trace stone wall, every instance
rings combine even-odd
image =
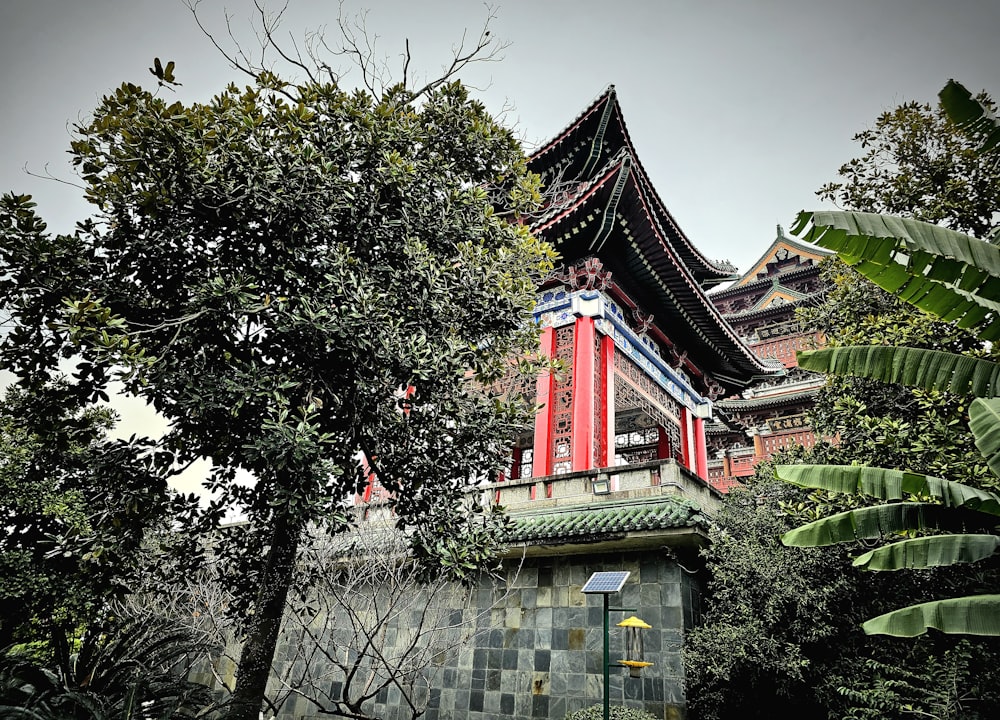
[[[479,587],[469,595],[455,591],[453,616],[476,624],[475,633],[457,648],[441,649],[428,671],[429,688],[417,693],[417,700],[427,700],[426,720],[484,720],[546,718],[559,720],[572,711],[603,701],[603,611],[601,595],[582,595],[580,588],[594,571],[627,570],[632,572],[621,594],[610,596],[611,608],[630,608],[627,613],[611,610],[611,663],[622,657],[623,633],[615,624],[633,613],[654,627],[644,632],[645,659],[654,663],[637,678],[630,678],[626,669],[612,664],[609,683],[611,704],[643,708],[660,719],[684,718],[683,670],[681,650],[684,629],[693,623],[699,610],[698,583],[661,550],[525,558],[518,571],[514,564],[509,567],[507,588]],[[364,707],[367,715],[384,720],[403,720],[411,715],[401,704],[399,691],[392,687]],[[327,718],[300,699],[286,704],[280,717],[294,720]]]

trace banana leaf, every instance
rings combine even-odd
[[[976,399],[969,408],[970,428],[975,438],[976,445],[987,461],[988,465],[995,475],[1000,476],[1000,398]]]
[[[971,92],[955,80],[950,80],[939,93],[939,98],[944,109],[950,120],[971,137],[981,141],[980,152],[987,152],[1000,146],[1000,122],[990,111],[973,97]]]
[[[1000,248],[962,233],[910,219],[868,213],[833,211],[801,212],[793,232],[799,236],[812,223],[803,239],[837,252],[840,258],[881,287],[913,305],[964,328],[968,328],[987,340],[1000,339],[1000,324],[992,321],[1000,306]]]
[[[949,634],[1000,635],[1000,595],[991,594],[948,599],[914,605],[873,618],[861,625],[866,634],[880,634],[901,637],[913,637],[924,634],[930,627]]]
[[[903,569],[937,567],[978,561],[992,556],[1000,545],[1000,537],[988,534],[959,534],[957,535],[938,535],[905,540],[881,547],[864,554],[854,560],[853,565],[861,569],[877,571],[894,571]]]
[[[961,532],[970,527],[984,529],[995,525],[995,519],[985,514],[933,504],[920,502],[900,502],[865,507],[842,512],[808,523],[784,533],[780,539],[784,545],[792,547],[817,547],[858,540],[876,539],[889,535],[932,529]]]
[[[945,507],[962,508],[1000,516],[1000,495],[936,477],[904,471],[863,466],[813,465],[780,465],[775,468],[775,476],[783,481],[805,488],[826,490],[834,492],[866,495],[888,501],[899,500],[914,496],[932,496]]]
[[[897,384],[979,397],[1000,396],[1000,364],[985,360],[943,351],[882,345],[866,346],[845,346],[798,353],[799,367],[819,372],[864,377]]]

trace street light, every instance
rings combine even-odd
[[[603,720],[609,720],[610,697],[609,692],[609,672],[610,664],[609,641],[609,594],[619,593],[630,575],[630,571],[611,571],[607,572],[595,572],[580,590],[585,594],[600,594],[603,598],[603,678],[604,682],[603,713]]]

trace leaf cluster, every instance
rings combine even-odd
[[[853,136],[864,154],[842,165],[838,172],[842,180],[825,184],[816,195],[847,209],[912,217],[929,223],[940,224],[980,237],[987,237],[1000,221],[996,212],[1000,205],[1000,155],[981,153],[979,136],[971,135],[950,119],[943,106],[914,102],[907,102],[881,114],[873,126]],[[986,108],[992,109],[996,106],[984,91],[974,97]]]

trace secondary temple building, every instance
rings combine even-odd
[[[776,238],[750,269],[729,286],[711,293],[710,298],[736,332],[759,358],[781,363],[787,371],[781,377],[760,380],[740,393],[717,401],[715,419],[707,428],[709,452],[709,481],[724,492],[741,478],[752,475],[757,463],[794,444],[812,448],[817,440],[806,415],[826,377],[803,370],[797,367],[796,351],[815,347],[823,341],[820,334],[801,325],[794,312],[800,305],[819,301],[825,289],[820,273],[819,262],[832,253],[785,236],[783,229],[778,225]]]
[[[733,266],[706,259],[681,230],[652,185],[631,141],[613,86],[530,158],[530,168],[541,175],[548,202],[532,223],[533,231],[560,251],[563,265],[540,286],[535,316],[541,328],[541,351],[561,361],[560,373],[540,376],[531,388],[540,406],[532,429],[516,439],[509,472],[485,489],[486,496],[504,506],[513,521],[507,586],[500,591],[485,583],[470,594],[456,591],[451,619],[454,627],[472,625],[477,630],[467,641],[442,647],[407,701],[394,686],[380,693],[364,708],[369,717],[406,720],[418,709],[429,720],[561,719],[568,713],[599,702],[603,697],[602,598],[580,592],[594,571],[628,571],[628,580],[610,605],[623,606],[653,627],[643,633],[647,666],[635,677],[620,667],[611,668],[610,703],[642,708],[665,720],[685,717],[682,637],[701,612],[696,551],[704,544],[710,515],[723,496],[709,482],[711,467],[709,429],[721,401],[785,373],[784,362],[756,355],[707,290],[738,278]],[[286,718],[323,716],[299,697],[281,710]],[[611,638],[612,663],[623,657],[623,639],[616,631]],[[612,625],[626,617],[614,610]]]

